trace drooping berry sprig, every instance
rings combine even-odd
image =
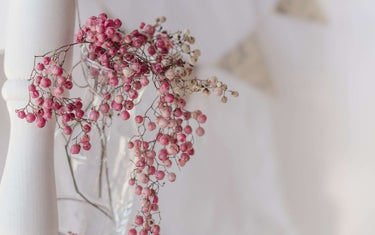
[[[226,103],[228,94],[237,97],[239,92],[229,90],[227,86],[213,77],[206,79],[199,79],[191,75],[200,55],[200,50],[190,48],[195,40],[188,30],[171,33],[163,30],[162,24],[166,17],[158,18],[154,24],[140,23],[139,28],[127,33],[120,30],[122,23],[119,19],[109,19],[105,13],[90,17],[75,35],[75,43],[60,48],[35,59],[35,64],[30,77],[31,83],[29,87],[30,99],[26,107],[16,111],[18,116],[28,122],[35,122],[38,127],[43,128],[48,120],[56,119],[57,127],[63,130],[67,140],[67,155],[91,150],[91,128],[97,128],[100,135],[105,135],[105,129],[113,116],[118,116],[125,121],[133,118],[138,127],[138,133],[127,143],[127,147],[133,150],[135,158],[135,165],[130,177],[129,184],[134,186],[135,194],[141,196],[141,208],[128,231],[128,235],[160,234],[159,189],[167,181],[172,182],[176,180],[176,169],[184,166],[195,153],[194,144],[194,135],[202,136],[206,133],[202,126],[207,120],[206,115],[199,110],[189,111],[186,107],[186,98],[194,92],[211,93],[220,97],[222,102]],[[76,85],[71,71],[64,69],[65,56],[74,45],[80,45],[83,59],[79,62],[87,68],[87,86],[91,93],[99,98],[99,102],[91,102],[85,108],[81,97],[71,98],[68,91]],[[154,99],[144,113],[131,116],[131,111],[137,105],[136,101],[140,92],[152,82],[157,91]],[[114,212],[110,203],[110,210],[103,209],[89,200],[82,194],[74,181],[76,190],[81,197],[111,218]],[[101,147],[105,149],[107,143],[103,142]]]

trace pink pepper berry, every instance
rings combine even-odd
[[[133,228],[129,230],[127,234],[128,235],[137,235],[137,230]]]
[[[141,195],[142,191],[142,186],[138,185],[135,187],[135,194],[137,195]]]
[[[56,87],[54,90],[54,95],[59,98],[60,97],[62,96],[60,95],[64,93],[64,89],[61,87]]]
[[[69,126],[65,126],[63,131],[65,135],[70,135],[72,132],[72,128]]]
[[[36,123],[37,127],[42,128],[46,125],[46,120],[42,117],[38,117],[36,121]]]
[[[67,79],[65,78],[67,77],[61,76],[60,75],[57,79],[57,83],[62,86],[63,85],[64,85]]]
[[[168,168],[172,166],[172,161],[169,159],[168,159],[163,162],[164,166]]]
[[[146,229],[142,229],[139,231],[139,235],[148,235],[148,231]]]
[[[129,179],[128,183],[130,183],[128,184],[133,186],[135,184],[135,180],[136,179],[133,178]]]
[[[150,131],[151,131],[155,130],[156,126],[157,125],[153,122],[149,122],[147,125],[147,129]]]
[[[40,84],[40,82],[42,78],[41,76],[36,76],[34,79],[34,83],[36,84]]]
[[[116,77],[111,77],[109,80],[108,84],[111,86],[117,86],[118,84],[118,78]]]
[[[142,225],[144,221],[143,222],[143,217],[138,215],[138,216],[135,217],[134,222],[136,225]]]
[[[51,80],[48,78],[44,77],[44,79],[43,77],[40,83],[40,84],[43,88],[47,88],[51,86]]]
[[[168,173],[167,177],[168,181],[173,182],[176,180],[176,174],[172,172],[170,173]]]
[[[66,81],[64,85],[65,88],[69,90],[73,88],[73,82],[71,81]]]
[[[147,77],[143,76],[140,80],[141,85],[143,86],[147,86],[149,83],[149,81]]]
[[[60,67],[55,65],[55,66],[52,67],[52,74],[58,76],[62,75],[63,71],[64,70]]]
[[[128,120],[130,117],[130,115],[128,111],[125,110],[120,113],[120,118],[123,120]]]
[[[40,95],[38,91],[33,91],[35,92],[30,92],[30,96],[33,98],[36,98],[40,96],[38,95]]]
[[[131,149],[134,147],[134,143],[132,142],[128,142],[127,145],[128,148]]]
[[[84,143],[82,147],[85,151],[89,151],[91,149],[91,145],[88,141],[87,143]]]
[[[81,146],[78,144],[73,144],[70,148],[71,155],[72,154],[78,154],[80,152]]]
[[[36,67],[37,67],[37,70],[41,71],[45,69],[45,68],[44,64],[40,63],[38,63]]]
[[[106,103],[105,103],[100,106],[100,110],[103,114],[107,114],[108,113],[110,108],[108,104]]]
[[[201,127],[198,127],[196,130],[196,134],[199,136],[203,136],[205,134],[205,130]]]
[[[139,115],[138,114],[135,118],[135,122],[139,124],[143,122],[143,117]]]
[[[161,93],[167,93],[168,92],[170,87],[168,82],[164,82],[160,85],[160,89],[159,87]]]
[[[100,115],[98,111],[94,110],[92,110],[89,115],[89,118],[94,121],[96,122],[98,119]]]
[[[81,110],[77,110],[76,113],[76,117],[78,118],[82,118],[84,115],[84,111],[80,109]]]
[[[129,89],[128,95],[129,93],[129,98],[132,99],[136,99],[138,96],[138,92],[135,90],[131,89],[130,91]]]
[[[177,134],[177,140],[180,142],[185,142],[186,138],[186,135],[182,133],[178,133],[180,134]]]
[[[34,114],[32,113],[28,113],[26,116],[26,120],[29,124],[30,123],[34,122],[36,118]]]
[[[165,175],[164,171],[158,170],[157,172],[156,170],[155,177],[158,181],[159,180],[164,180],[162,179],[166,176]]]
[[[199,116],[198,114],[197,121],[200,123],[205,123],[207,119],[206,115],[202,114],[200,114]]]
[[[173,94],[167,94],[165,97],[165,101],[168,103],[173,103],[173,102],[175,98]]]
[[[36,88],[34,84],[30,84],[28,87],[28,89],[31,93],[32,92],[36,91]]]
[[[50,63],[51,59],[51,58],[47,56],[43,58],[42,61],[44,65],[48,65]]]
[[[17,110],[17,115],[20,119],[24,119],[26,116],[25,112],[23,110],[19,110],[18,112]]]
[[[151,228],[151,232],[154,234],[159,234],[160,233],[160,229],[159,225],[154,224]]]

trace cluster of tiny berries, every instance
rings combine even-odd
[[[202,126],[208,118],[200,110],[190,111],[186,109],[186,97],[193,92],[211,93],[220,97],[223,103],[227,103],[227,93],[237,98],[238,92],[228,90],[227,86],[213,77],[202,80],[192,76],[192,71],[201,51],[189,49],[195,40],[188,31],[169,33],[162,28],[165,17],[158,18],[154,24],[141,23],[137,29],[127,34],[120,30],[122,23],[119,19],[109,19],[105,13],[90,17],[75,35],[75,44],[62,48],[42,57],[36,63],[31,77],[32,83],[29,87],[30,101],[25,108],[17,110],[18,117],[30,122],[36,122],[37,127],[44,127],[47,121],[52,119],[54,113],[59,127],[68,136],[73,135],[72,130],[76,127],[80,128],[77,135],[71,138],[70,153],[77,154],[84,150],[90,150],[90,132],[93,125],[103,119],[116,114],[123,120],[133,119],[138,126],[139,133],[126,144],[134,152],[135,166],[128,183],[135,187],[135,194],[141,196],[141,209],[128,229],[128,235],[160,234],[160,220],[158,191],[165,181],[174,182],[177,176],[171,168],[183,167],[195,153],[193,133],[201,137],[206,133]],[[66,91],[72,89],[74,83],[70,71],[66,71],[63,67],[66,51],[76,44],[86,48],[86,58],[90,61],[89,76],[97,81],[93,92],[100,95],[102,101],[85,110],[80,98],[69,98]],[[145,112],[132,117],[130,111],[136,106],[135,101],[144,87],[148,86],[152,81],[157,91],[155,100]]]

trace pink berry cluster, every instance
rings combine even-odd
[[[17,111],[18,116],[29,122],[35,122],[38,127],[44,127],[47,121],[52,119],[55,114],[58,125],[67,136],[73,135],[73,129],[80,128],[71,140],[70,153],[77,154],[82,150],[90,151],[90,131],[93,126],[115,114],[123,120],[134,119],[139,131],[127,144],[128,148],[133,150],[135,157],[135,167],[128,184],[135,186],[135,194],[141,196],[141,208],[128,231],[128,235],[160,234],[159,196],[159,189],[166,181],[173,182],[177,179],[174,169],[182,167],[191,159],[195,152],[193,135],[202,136],[206,133],[202,126],[208,118],[200,110],[190,111],[186,109],[186,98],[193,92],[213,93],[221,98],[222,102],[227,103],[227,94],[237,97],[239,92],[228,90],[227,86],[213,77],[202,80],[192,76],[192,72],[200,54],[199,50],[190,48],[195,40],[188,30],[170,33],[161,28],[166,17],[158,18],[154,24],[140,23],[139,28],[127,33],[120,30],[122,23],[119,19],[109,19],[105,13],[89,18],[76,34],[76,43],[61,48],[42,57],[40,62],[36,63],[31,78],[32,83],[29,87],[30,101],[26,107]],[[75,83],[72,79],[71,73],[63,69],[65,54],[70,47],[77,44],[81,46],[85,59],[81,61],[88,68],[90,80],[94,81],[90,87],[93,93],[101,97],[100,102],[85,109],[80,98],[70,98],[66,91],[71,89]],[[144,113],[131,116],[130,110],[134,109],[135,101],[144,87],[148,86],[151,81],[157,91],[155,99]]]

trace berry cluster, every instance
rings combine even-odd
[[[194,92],[213,93],[221,98],[222,103],[227,103],[227,93],[237,98],[238,92],[228,90],[227,86],[213,77],[202,80],[191,75],[201,51],[190,49],[195,40],[187,30],[183,32],[169,33],[162,28],[161,24],[165,21],[165,17],[158,18],[154,25],[141,23],[137,29],[127,34],[119,29],[123,23],[118,19],[109,19],[105,13],[89,18],[75,35],[76,43],[60,48],[41,57],[37,57],[31,77],[32,84],[29,86],[30,100],[26,107],[17,111],[18,117],[25,118],[27,122],[36,122],[37,127],[44,127],[47,121],[52,119],[54,113],[58,125],[69,138],[71,154],[77,154],[84,150],[90,150],[90,132],[92,127],[105,119],[111,118],[115,114],[123,120],[133,119],[138,126],[139,133],[127,143],[127,147],[133,150],[135,157],[135,167],[128,182],[135,187],[135,194],[141,195],[141,208],[128,231],[128,235],[160,234],[158,196],[159,189],[166,181],[173,182],[177,179],[172,166],[183,167],[195,153],[193,133],[202,137],[206,131],[201,125],[208,119],[200,110],[190,111],[186,109],[186,97]],[[70,71],[63,69],[66,53],[74,45],[80,45],[85,59],[81,61],[88,69],[91,83],[90,90],[100,98],[100,102],[83,109],[81,98],[70,98],[68,92],[75,84]],[[151,80],[157,91],[155,99],[144,113],[131,117],[130,110],[134,109],[135,101],[143,88],[149,85]],[[78,127],[80,131],[72,131]]]

